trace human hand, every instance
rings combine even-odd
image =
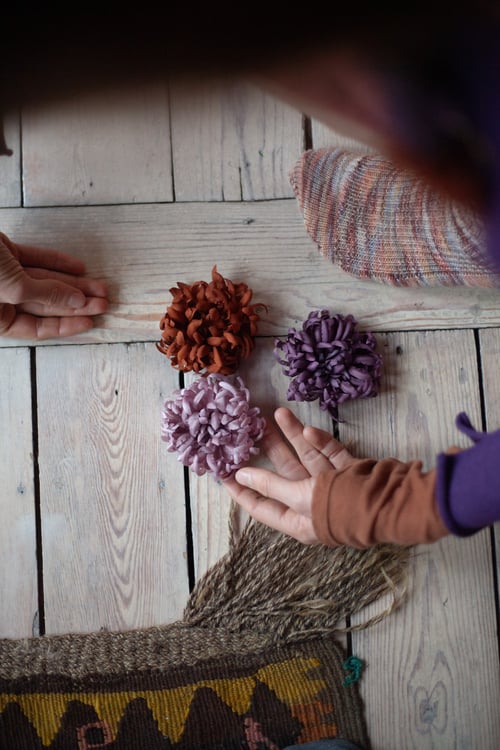
[[[6,235],[0,232],[0,336],[23,338],[43,339],[75,335],[93,327],[93,316],[103,314],[107,308],[107,287],[104,282],[84,277],[84,264],[66,253],[12,242]]]
[[[275,413],[276,422],[295,451],[295,454],[273,425],[268,424],[262,443],[263,450],[274,465],[276,472],[258,468],[246,467],[237,471],[235,477],[223,482],[232,498],[255,519],[306,544],[314,544],[319,542],[311,521],[311,509],[313,492],[317,476],[326,471],[343,469],[356,460],[339,441],[323,430],[303,425],[288,408],[279,407]]]

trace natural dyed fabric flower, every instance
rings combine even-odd
[[[327,310],[311,312],[302,326],[302,330],[290,329],[285,340],[276,339],[274,353],[285,374],[293,378],[287,392],[288,401],[313,401],[319,399],[321,409],[327,410],[334,420],[338,420],[337,406],[348,400],[377,396],[381,373],[382,357],[375,352],[377,342],[371,332],[360,332],[356,330],[357,322],[352,315],[343,316],[339,314],[331,316]]]
[[[217,375],[210,375],[205,378],[198,378],[189,386],[175,393],[174,398],[165,402],[162,418],[161,437],[167,444],[167,451],[178,453],[178,460],[200,476],[210,471],[218,480],[227,478],[248,461],[251,455],[260,452],[255,444],[262,438],[266,421],[261,417],[259,407],[251,407],[249,403],[249,392],[241,378],[236,376],[231,382]]]
[[[158,350],[170,358],[172,366],[184,372],[232,374],[238,369],[241,360],[249,356],[255,345],[254,337],[257,332],[257,324],[260,318],[257,312],[259,308],[268,309],[262,304],[250,304],[253,292],[245,283],[235,283],[219,274],[214,265],[211,282],[199,281],[191,285],[179,282],[177,287],[170,289],[173,300],[160,322],[162,333],[161,339],[157,346]]]

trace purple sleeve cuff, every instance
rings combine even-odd
[[[455,454],[439,454],[437,462],[437,476],[436,487],[437,501],[441,517],[450,532],[458,536],[468,536],[500,520],[500,430],[492,433],[482,433],[474,430],[466,414],[462,413],[457,417],[457,427],[475,441],[475,446]]]

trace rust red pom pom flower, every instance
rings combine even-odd
[[[185,372],[192,371],[203,374],[216,373],[227,375],[235,373],[241,361],[249,356],[255,345],[255,338],[259,318],[258,309],[268,309],[264,304],[251,304],[253,292],[245,283],[235,283],[221,275],[214,265],[211,282],[201,281],[190,284],[178,282],[178,286],[170,289],[173,299],[160,323],[162,332],[161,339],[157,346],[158,350],[169,358],[173,367]]]
[[[302,326],[302,330],[290,329],[285,340],[276,339],[274,353],[285,374],[292,378],[287,393],[288,400],[305,401],[319,400],[321,409],[327,410],[334,419],[338,420],[337,409],[338,405],[348,400],[377,396],[381,373],[382,357],[375,352],[376,340],[372,332],[357,332],[357,322],[352,315],[343,316],[339,314],[331,316],[327,310],[311,312]]]
[[[231,382],[217,375],[210,375],[205,378],[198,378],[189,386],[175,393],[173,398],[166,401],[163,409],[161,435],[169,452],[177,452],[180,461],[199,476],[209,472],[217,479],[226,479],[249,460],[250,456],[259,452],[256,443],[262,438],[266,421],[261,417],[259,407],[250,407],[250,395],[241,378],[236,376]]]

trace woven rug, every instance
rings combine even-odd
[[[200,580],[187,603],[183,620],[167,626],[120,633],[105,632],[0,641],[0,750],[126,750],[261,750],[266,747],[273,750],[328,737],[344,737],[364,748],[370,748],[357,681],[347,672],[346,655],[334,633],[344,625],[343,618],[386,592],[394,592],[404,579],[408,551],[387,546],[364,551],[341,548],[307,547],[251,522],[231,551]]]

